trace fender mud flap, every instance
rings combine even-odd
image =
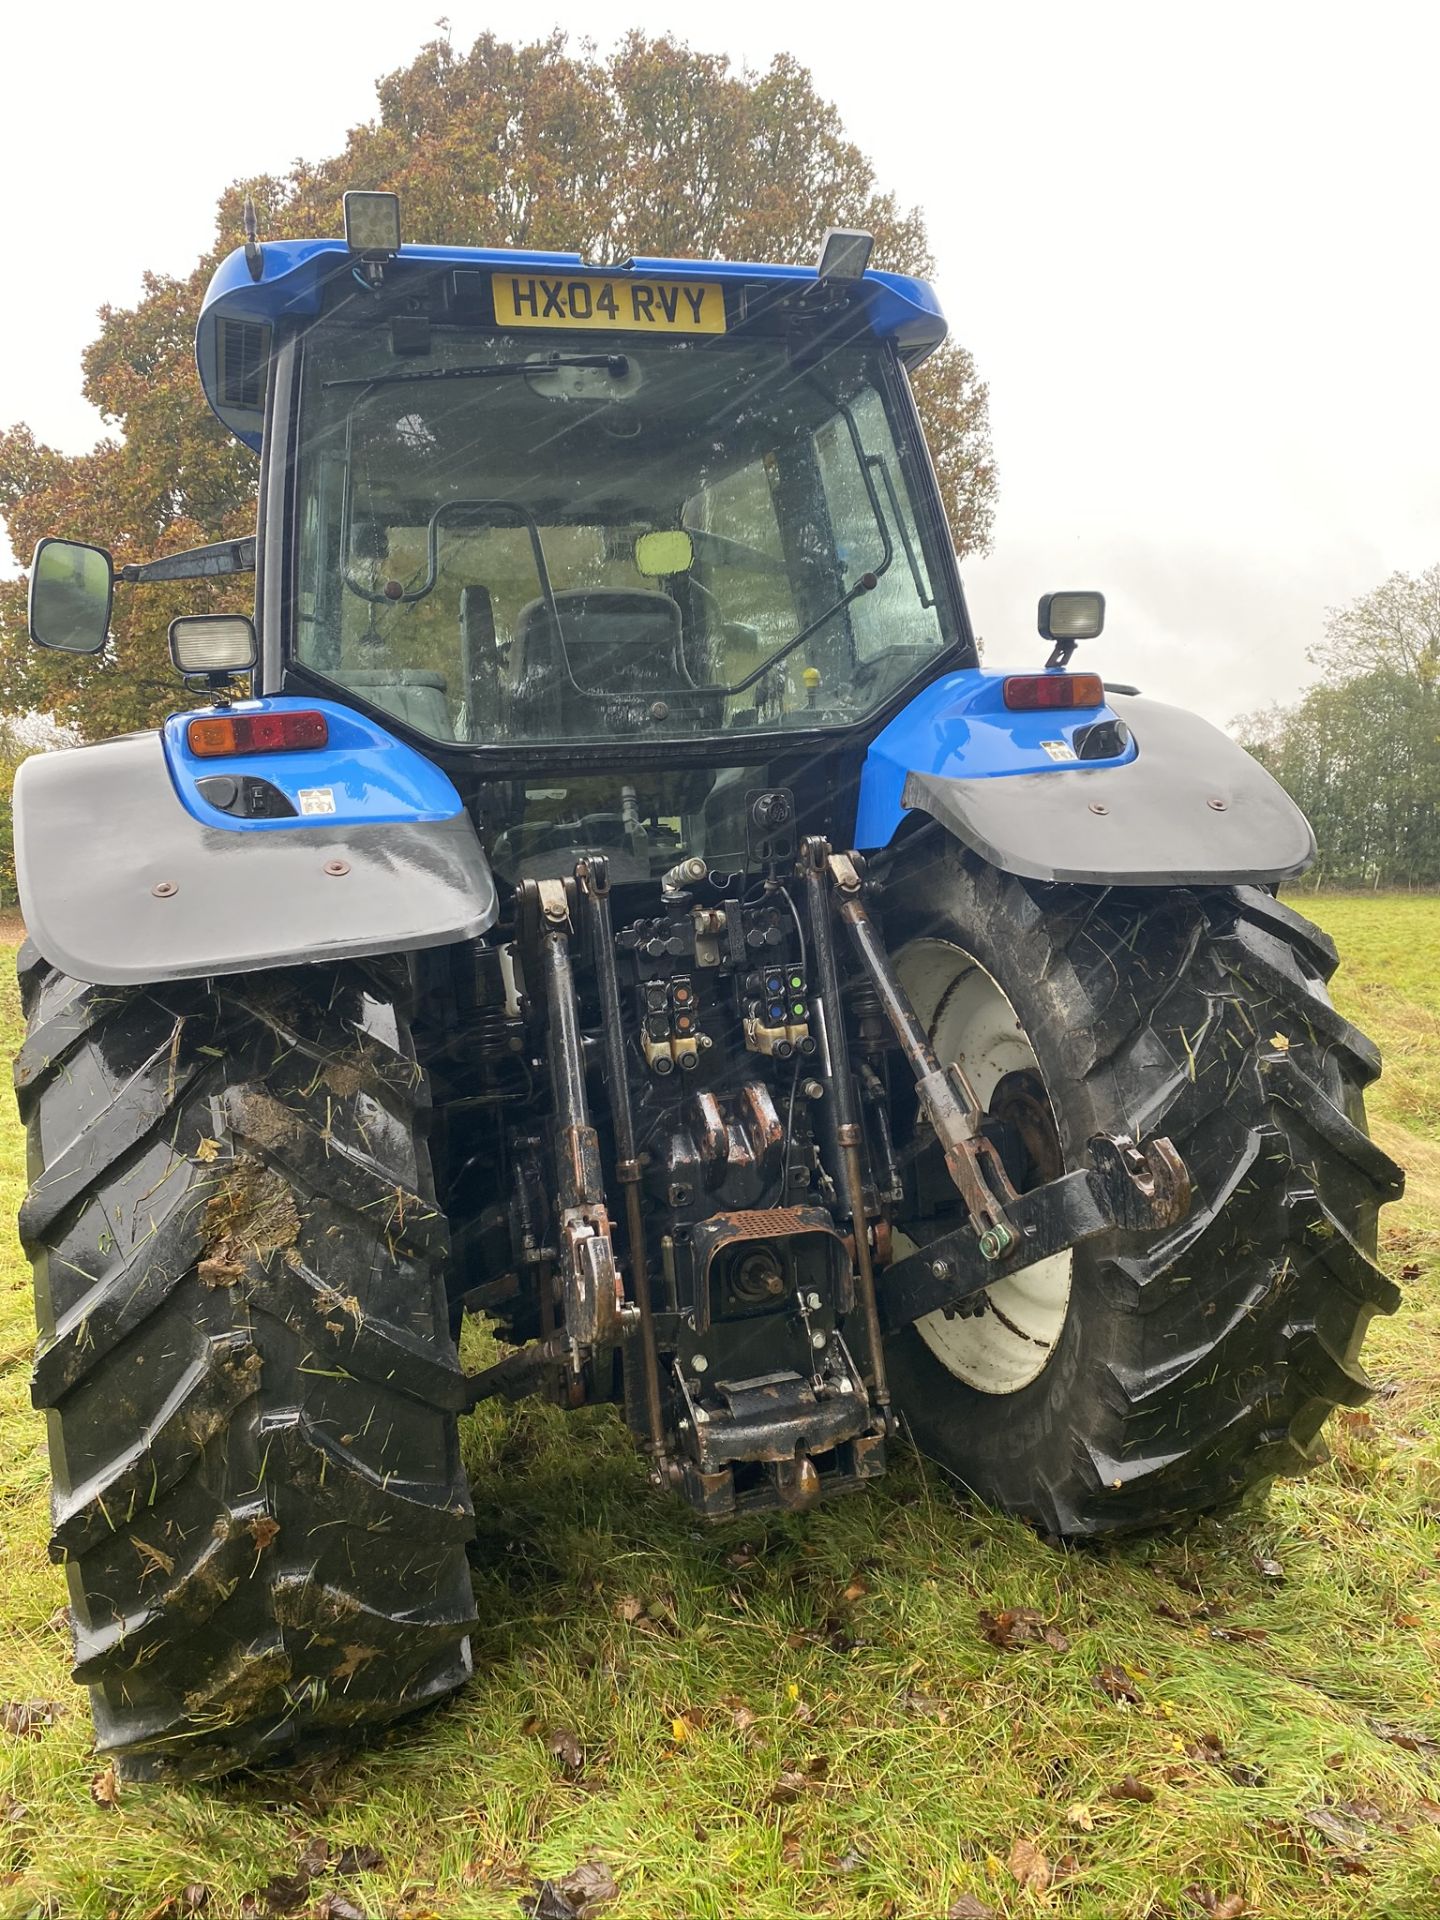
[[[1113,704],[1136,738],[1137,758],[1116,767],[1074,767],[969,779],[912,770],[904,784],[902,804],[931,815],[992,865],[1025,878],[1100,886],[1265,885],[1293,877],[1311,864],[1316,848],[1310,825],[1278,782],[1228,736],[1196,715],[1149,699],[1116,697]]]
[[[30,759],[16,777],[15,832],[20,901],[28,932],[47,961],[68,975],[94,985],[130,985],[417,949],[478,935],[495,921],[496,891],[486,857],[464,811],[441,821],[283,827],[248,833],[206,827],[183,808],[171,783],[159,734],[144,734]]]

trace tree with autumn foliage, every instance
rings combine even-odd
[[[827,225],[862,227],[876,234],[876,264],[924,276],[933,269],[922,217],[879,188],[874,171],[797,60],[783,54],[757,75],[673,39],[630,34],[608,55],[573,49],[561,32],[521,46],[483,34],[466,53],[441,37],[379,83],[379,117],[352,129],[340,154],[280,176],[237,182],[220,197],[214,244],[187,278],[148,274],[137,306],[102,309],[100,335],[85,355],[85,392],[113,431],[91,452],[72,458],[39,444],[23,424],[0,434],[0,509],[16,553],[27,556],[42,533],[106,543],[123,563],[251,531],[257,463],[209,414],[193,366],[193,333],[201,299],[216,265],[238,241],[246,195],[254,197],[263,236],[332,236],[345,189],[398,191],[407,241],[578,251],[597,263],[637,254],[718,259],[812,259]],[[88,737],[155,722],[175,700],[164,635],[176,613],[245,608],[247,584],[228,581],[119,589],[108,652],[96,660],[36,653],[26,644],[24,578],[0,584],[0,713],[46,712]],[[960,553],[986,550],[995,486],[985,390],[964,347],[948,343],[916,376],[916,392]]]

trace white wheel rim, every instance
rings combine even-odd
[[[989,1307],[980,1315],[963,1318],[934,1313],[915,1322],[916,1332],[949,1373],[978,1390],[997,1395],[1015,1393],[1040,1375],[1058,1344],[1067,1313],[1072,1281],[1073,1255],[1065,1251],[1030,1266],[988,1288]],[[895,957],[895,968],[942,1064],[962,1065],[982,1107],[987,1107],[998,1082],[1009,1073],[1039,1069],[1037,1058],[1010,1001],[993,977],[969,953],[949,942],[925,938],[908,943]],[[898,1229],[894,1233],[895,1258],[917,1250],[915,1241]]]

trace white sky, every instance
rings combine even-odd
[[[413,55],[446,5],[457,44],[483,30],[529,38],[556,22],[608,44],[629,26],[672,31],[757,66],[787,49],[808,65],[887,185],[926,212],[946,314],[989,382],[1000,486],[994,555],[965,568],[972,613],[993,665],[1036,661],[1035,597],[1053,586],[1101,586],[1109,598],[1108,634],[1082,660],[1224,722],[1240,710],[1297,692],[1326,608],[1440,558],[1440,350],[1437,346],[1435,99],[1440,10],[1429,5],[1192,4],[976,0],[927,10],[743,1],[716,9],[556,0],[543,12],[449,0],[248,1],[241,7],[80,0],[58,12],[17,8],[3,31],[10,85],[0,123],[0,167],[9,206],[8,288],[0,312],[0,424],[25,419],[42,439],[74,452],[94,442],[99,420],[80,398],[80,360],[102,302],[133,302],[145,267],[185,273],[209,242],[215,197],[230,179],[330,154],[374,105],[373,80]]]

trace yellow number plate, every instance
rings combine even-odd
[[[613,278],[552,276],[547,274],[497,274],[491,279],[496,319],[500,326],[600,329],[661,333],[720,334],[726,330],[723,289],[714,283]]]

